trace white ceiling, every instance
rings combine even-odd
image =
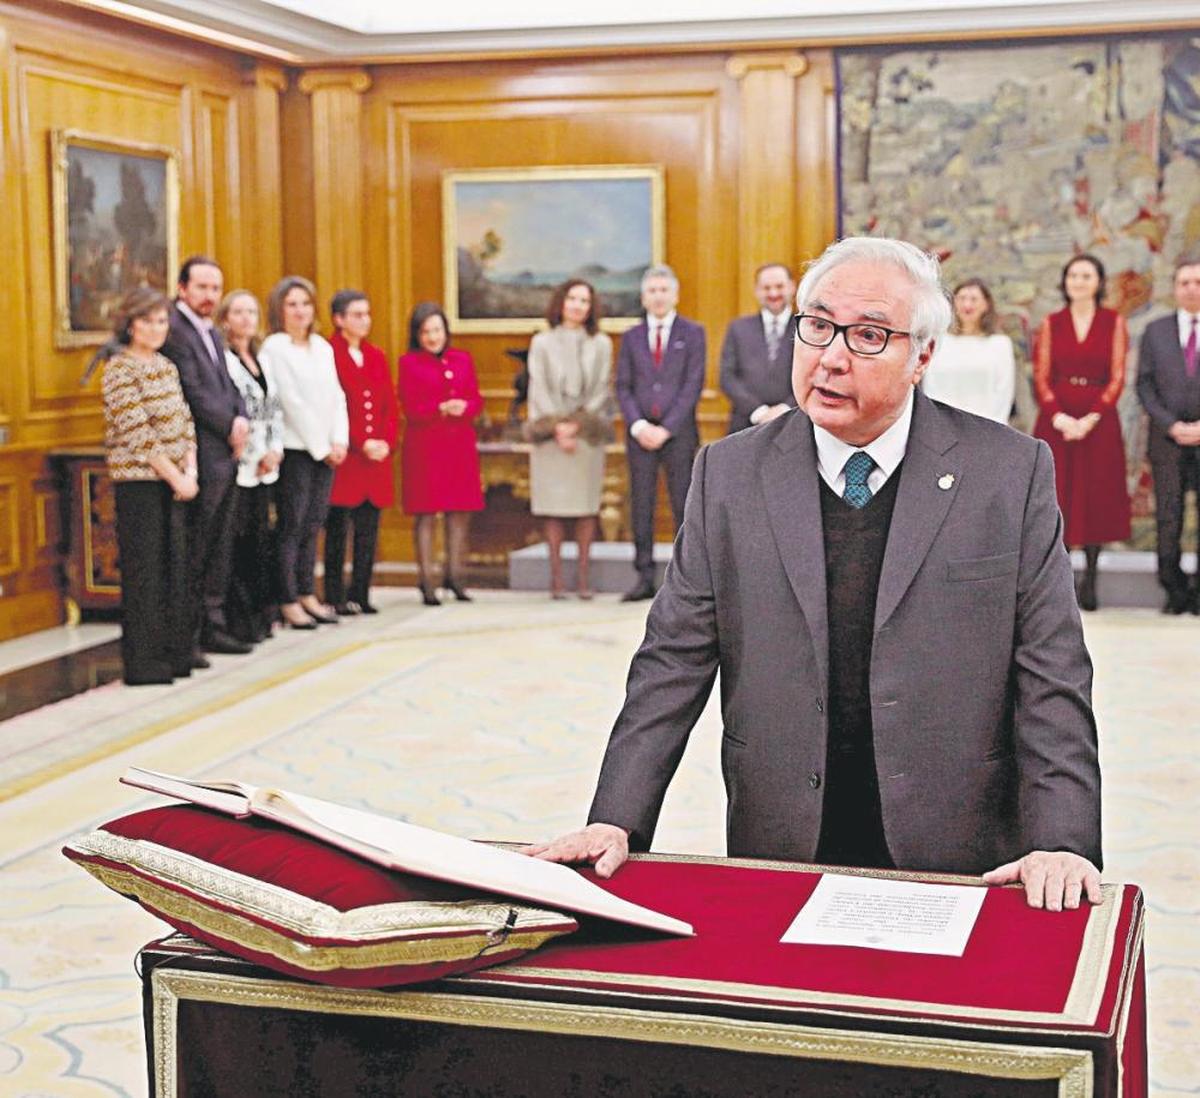
[[[1200,7],[1195,0],[1055,0],[1046,4],[1021,0],[821,0],[657,0],[651,8],[644,0],[604,0],[600,3],[568,5],[559,0],[487,0],[442,0],[442,4],[408,0],[203,0],[67,0],[80,6],[187,33],[296,64],[453,54],[700,45],[710,42],[773,41],[792,44],[867,38],[895,39],[920,35],[1063,29],[1104,26],[1187,24],[1200,27]]]

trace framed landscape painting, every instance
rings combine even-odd
[[[120,141],[61,129],[51,134],[53,243],[55,252],[54,337],[57,348],[74,348],[102,343],[111,333],[112,318],[123,295],[140,286],[150,286],[167,292],[178,261],[178,224],[179,188],[177,152],[168,148]]]
[[[663,262],[665,239],[663,170],[657,166],[622,166],[455,171],[443,173],[444,299],[448,318],[458,332],[532,332],[540,327],[554,287],[570,277],[580,277],[595,286],[602,303],[604,329],[622,331],[641,320],[640,279],[647,266]]]

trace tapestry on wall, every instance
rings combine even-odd
[[[840,233],[902,236],[941,255],[948,284],[981,276],[993,290],[1004,329],[1028,359],[1031,336],[1043,317],[1063,304],[1056,285],[1065,260],[1081,250],[1096,253],[1108,267],[1109,302],[1127,317],[1134,346],[1121,411],[1137,514],[1148,514],[1143,428],[1133,388],[1137,339],[1148,321],[1169,310],[1175,257],[1200,245],[1200,37],[1174,36],[1081,39],[1005,46],[843,51],[838,55]]]

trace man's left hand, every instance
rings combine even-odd
[[[1091,862],[1079,855],[1069,852],[1034,851],[1021,858],[983,874],[983,881],[989,885],[1002,885],[1019,882],[1024,885],[1027,902],[1030,907],[1055,911],[1078,908],[1081,898],[1085,893],[1090,903],[1099,904],[1102,898],[1099,872]]]

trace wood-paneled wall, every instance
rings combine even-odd
[[[833,235],[833,65],[829,52],[768,51],[412,64],[292,72],[52,2],[0,2],[0,199],[7,214],[0,222],[7,292],[0,300],[0,430],[0,590],[0,639],[62,620],[58,580],[59,498],[44,454],[52,448],[99,442],[103,430],[97,382],[77,384],[90,352],[54,350],[49,134],[64,127],[178,149],[181,169],[180,254],[214,253],[225,266],[227,287],[246,286],[262,297],[284,272],[314,277],[324,303],[337,287],[357,284],[374,298],[375,337],[394,357],[401,349],[412,304],[443,297],[441,178],[443,170],[547,165],[660,164],[665,168],[667,260],[682,278],[681,310],[709,328],[709,372],[700,417],[705,438],[721,434],[727,413],[716,387],[720,340],[729,318],[752,309],[753,269],[767,258],[799,263],[821,250]],[[503,419],[514,368],[502,351],[528,342],[525,336],[479,335],[459,340],[476,356],[492,416]],[[381,559],[411,560],[410,525],[396,512],[384,519]]]
[[[180,255],[203,251],[221,257],[230,284],[247,284],[260,292],[278,276],[282,265],[282,224],[279,205],[279,95],[285,76],[238,57],[49,3],[0,6],[0,133],[0,252],[5,258],[5,292],[0,298],[0,426],[7,434],[0,447],[0,639],[61,621],[62,606],[57,594],[58,498],[45,455],[52,448],[99,441],[103,431],[97,380],[84,388],[78,383],[92,350],[55,350],[53,335],[53,271],[50,135],[57,128],[176,148],[180,158]]]
[[[659,164],[664,168],[666,184],[666,257],[681,279],[681,312],[706,324],[709,340],[708,382],[700,411],[702,433],[707,439],[723,433],[728,408],[716,390],[720,342],[728,320],[753,308],[753,270],[766,259],[797,263],[819,252],[832,238],[834,223],[832,154],[833,86],[831,55],[776,51],[750,54],[712,53],[699,55],[377,67],[363,96],[364,232],[362,283],[374,296],[377,337],[390,349],[399,350],[407,334],[407,315],[415,301],[443,299],[442,172],[453,169],[572,165]],[[503,350],[528,344],[528,336],[487,334],[458,337],[476,360],[491,416],[503,420],[515,366]],[[392,515],[383,530],[383,556],[409,558],[407,522]]]

